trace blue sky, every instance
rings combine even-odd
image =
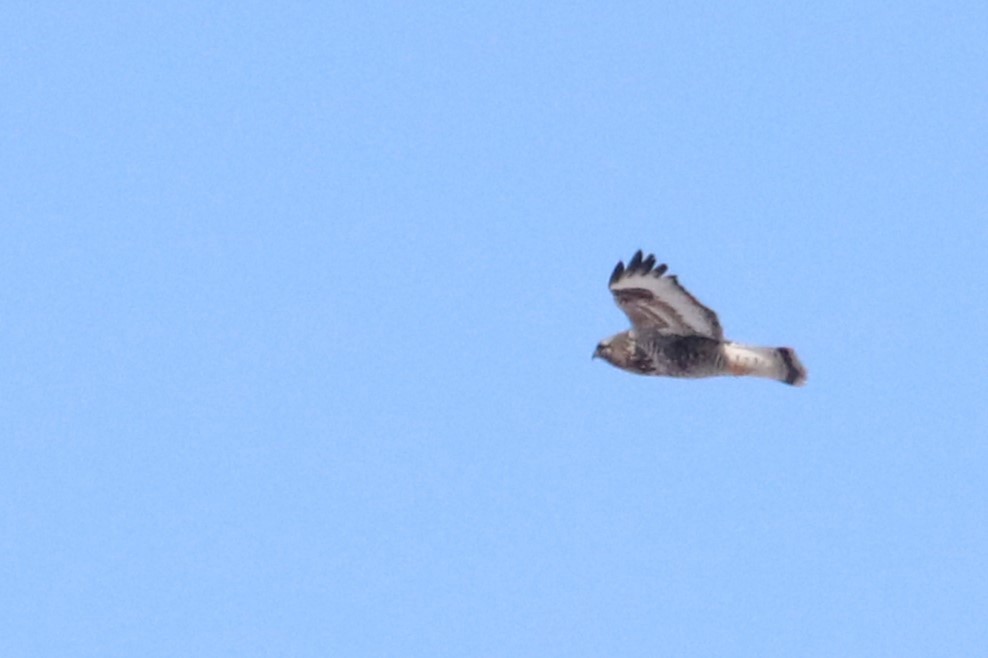
[[[185,3],[16,3],[0,19],[0,295],[0,653],[6,656],[960,656],[981,653],[988,644],[988,414],[984,400],[988,211],[988,10],[983,3]],[[729,338],[797,348],[811,376],[802,390],[759,380],[682,381],[630,376],[589,357],[598,340],[627,326],[605,287],[612,266],[639,248],[655,252],[697,297],[718,311]]]

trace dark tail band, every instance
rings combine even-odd
[[[786,368],[785,383],[792,385],[799,386],[803,385],[807,378],[807,372],[805,368],[799,360],[794,351],[790,348],[783,347],[776,349],[781,358]]]

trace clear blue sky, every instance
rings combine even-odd
[[[988,649],[988,307],[988,4],[975,2],[686,3],[12,3],[0,20],[0,654],[7,656],[758,656],[973,656]],[[612,266],[639,248],[656,252],[738,341],[795,346],[811,374],[803,390],[760,380],[681,381],[630,376],[589,357],[598,340],[627,326],[605,287]]]

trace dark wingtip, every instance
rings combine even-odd
[[[615,283],[620,279],[623,274],[625,270],[623,262],[619,261],[615,267],[613,271],[609,281],[609,285],[613,285]]]
[[[656,258],[653,254],[649,254],[646,258],[642,250],[637,250],[626,266],[621,261],[616,266],[611,276],[610,283],[612,285],[625,274],[630,275],[634,274],[643,275],[651,274],[657,278],[665,274],[668,268],[666,264],[662,264],[656,265]]]
[[[642,263],[643,258],[643,254],[641,250],[635,252],[632,258],[629,262],[627,268],[628,272],[634,272],[638,270]]]
[[[648,274],[652,269],[655,265],[656,261],[654,254],[649,254],[647,258],[645,258],[641,265],[641,274]]]

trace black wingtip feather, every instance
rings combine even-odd
[[[665,274],[669,267],[665,264],[656,265],[656,259],[654,254],[649,254],[646,258],[641,250],[637,250],[626,266],[624,265],[623,261],[619,261],[611,275],[609,285],[612,285],[624,276],[636,274],[641,275],[652,275],[658,278]]]
[[[656,262],[655,256],[653,254],[649,254],[647,258],[645,258],[640,267],[641,273],[646,274],[650,272],[654,266]]]
[[[629,262],[627,268],[628,272],[633,272],[637,270],[642,263],[643,258],[643,254],[641,250],[637,250]]]
[[[609,285],[612,285],[620,279],[624,272],[624,265],[622,261],[619,261],[615,267],[613,271],[609,281]]]

